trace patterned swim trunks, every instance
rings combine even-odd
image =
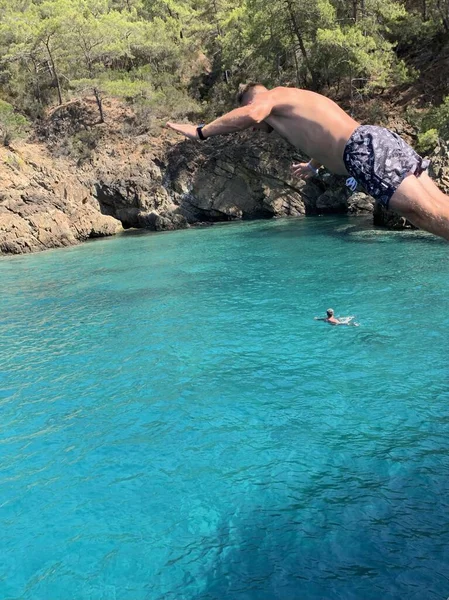
[[[386,128],[368,125],[362,125],[355,130],[349,139],[345,147],[343,159],[348,173],[358,181],[368,193],[376,199],[379,203],[387,208],[392,196],[406,176],[411,173],[417,177],[428,168],[430,162],[421,157],[399,136]]]

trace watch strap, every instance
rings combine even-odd
[[[196,130],[197,132],[198,138],[203,141],[207,139],[204,135],[202,131],[204,125],[199,125]]]

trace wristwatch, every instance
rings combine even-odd
[[[196,130],[197,132],[198,138],[203,141],[207,139],[204,135],[202,131],[202,130],[205,125],[203,124],[201,125],[199,125]]]

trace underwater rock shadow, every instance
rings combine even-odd
[[[423,523],[411,523],[409,513],[400,510],[402,500],[398,498],[398,506],[387,504],[379,497],[380,507],[376,511],[370,503],[365,507],[373,523],[372,528],[367,525],[367,516],[362,506],[348,518],[343,511],[341,522],[326,514],[323,506],[315,509],[298,504],[298,512],[309,518],[294,517],[291,510],[261,510],[250,515],[244,523],[223,524],[217,534],[217,550],[214,564],[205,577],[206,583],[202,592],[190,597],[199,600],[358,600],[395,600],[399,598],[435,600],[447,594],[447,579],[442,569],[449,555],[441,539],[436,544],[426,538],[418,549],[412,529],[422,529]],[[427,512],[432,509],[422,497],[415,509],[417,515],[421,501]],[[448,509],[437,501],[440,517]],[[404,477],[400,487],[407,486],[408,477]]]

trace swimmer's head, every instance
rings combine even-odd
[[[330,308],[326,311],[328,317],[332,317],[334,314],[334,310]]]

